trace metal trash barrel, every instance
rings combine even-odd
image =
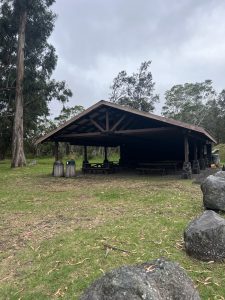
[[[70,177],[75,177],[75,165],[76,167],[75,162],[74,160],[70,160],[66,162],[66,168],[65,177],[69,178]]]
[[[60,161],[55,161],[53,165],[53,171],[52,175],[55,177],[63,177],[64,175],[64,164]]]

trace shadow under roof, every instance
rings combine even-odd
[[[168,136],[177,132],[181,134],[194,134],[196,138],[202,139],[216,144],[216,141],[206,130],[201,127],[189,124],[172,119],[167,118],[150,113],[137,110],[126,106],[122,106],[108,101],[101,100],[54,130],[37,140],[35,144],[37,144],[51,141],[54,142],[68,142],[72,144],[82,145],[111,146],[118,146],[125,141],[129,141],[133,138],[147,137],[159,135],[162,137]]]

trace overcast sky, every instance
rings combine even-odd
[[[146,60],[152,60],[151,70],[156,91],[160,96],[160,103],[155,112],[159,114],[164,98],[164,92],[176,84],[181,84],[187,82],[200,82],[206,79],[212,79],[218,92],[225,86],[225,0],[109,0],[56,0],[53,10],[58,15],[54,31],[50,40],[55,47],[58,55],[58,64],[54,76],[57,80],[66,80],[74,94],[68,106],[81,105],[87,107],[102,99],[108,100],[109,88],[113,79],[121,70],[125,70],[129,73],[135,72],[142,62]],[[52,115],[57,115],[62,107],[58,103],[52,103],[50,107]]]

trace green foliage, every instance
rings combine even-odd
[[[67,121],[68,120],[84,111],[84,107],[80,105],[76,105],[73,107],[65,107],[64,105],[59,116],[54,118],[54,120],[57,126],[61,125]]]
[[[218,95],[212,85],[212,80],[205,80],[204,82],[198,83],[186,83],[183,85],[177,85],[173,86],[170,90],[166,91],[165,96],[166,101],[162,111],[163,115],[167,117],[175,119],[192,124],[204,127],[206,129],[216,138],[218,142],[225,141],[225,89]]]
[[[155,84],[152,79],[152,75],[149,69],[150,69],[151,61],[144,61],[141,65],[137,73],[133,73],[131,76],[127,75],[126,71],[122,71],[114,78],[112,86],[110,87],[111,91],[110,97],[110,101],[123,105],[129,106],[133,108],[148,112],[153,111],[155,103],[159,101],[159,96],[154,94],[154,86]]]
[[[36,129],[32,131],[30,131],[30,135],[27,138],[26,149],[27,149],[29,153],[33,153],[33,155],[36,151],[34,144],[38,137],[44,136],[45,135],[64,123],[70,119],[83,111],[84,111],[84,107],[80,105],[76,105],[72,107],[68,107],[63,106],[63,107],[59,115],[60,116],[55,117],[53,121],[48,118],[44,117],[45,118],[40,118],[37,120]],[[46,143],[38,146],[38,150],[37,152],[38,156],[43,155],[52,155],[53,151],[52,143]],[[68,155],[71,150],[70,144],[60,143],[60,145],[59,149],[61,153],[61,155],[66,154]],[[82,150],[78,152],[82,152],[83,148]]]
[[[51,78],[53,72],[56,66],[57,58],[54,47],[47,42],[54,28],[54,23],[56,16],[50,9],[50,6],[56,1],[52,0],[1,0],[0,3],[0,129],[0,133],[3,137],[4,141],[3,143],[4,147],[0,149],[0,153],[5,153],[10,146],[10,142],[15,105],[14,101],[15,97],[16,69],[17,41],[19,17],[21,10],[27,10],[27,19],[25,37],[25,74],[23,88],[24,110],[24,118],[25,138],[29,137],[32,131],[36,130],[38,119],[47,116],[49,112],[48,104],[51,100],[56,99],[64,103],[72,96],[70,89],[68,89],[64,81],[58,82]]]
[[[225,164],[225,144],[219,144],[217,145],[213,148],[218,149],[219,149],[219,153],[221,162],[224,164]]]
[[[216,96],[216,93],[212,86],[212,81],[208,80],[200,83],[186,83],[183,85],[177,85],[173,86],[170,90],[165,92],[165,100],[166,98],[165,104],[163,108],[163,115],[179,120],[197,125],[201,125],[206,115],[207,110],[207,106],[209,102],[215,100]]]

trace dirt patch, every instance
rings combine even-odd
[[[64,232],[74,230],[78,228],[92,228],[101,224],[104,223],[104,219],[97,217],[83,216],[77,217],[79,216],[72,217],[65,215],[58,215],[54,216],[49,216],[42,220],[36,220],[30,223],[30,221],[21,223],[16,220],[12,218],[8,222],[4,224],[4,229],[2,232],[0,239],[0,252],[4,253],[4,252],[9,250],[16,251],[20,250],[22,248],[27,246],[27,244],[36,245],[44,240],[49,239],[61,232]]]

